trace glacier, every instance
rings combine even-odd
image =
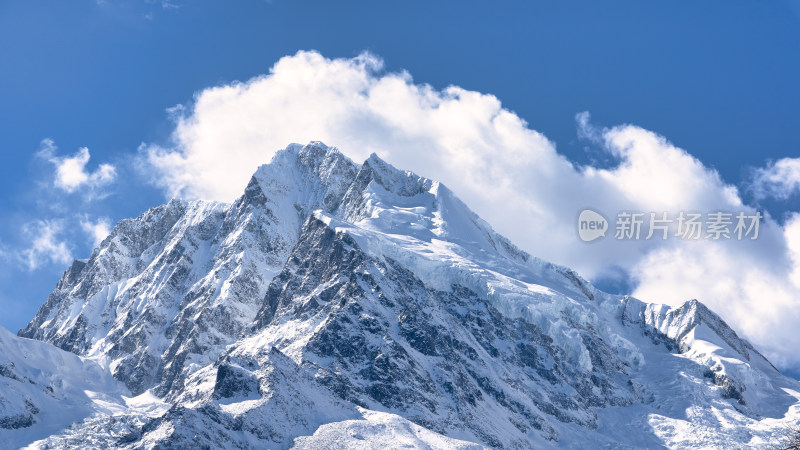
[[[365,448],[406,446],[425,448],[595,448],[758,448],[780,440],[786,424],[800,421],[800,383],[784,375],[703,303],[690,299],[676,308],[600,291],[573,271],[527,254],[495,231],[443,184],[396,168],[374,155],[359,165],[320,141],[305,145],[292,144],[256,170],[242,196],[231,204],[175,200],[118,223],[87,260],[74,261],[28,326],[15,335],[0,330],[0,441],[33,448],[184,448],[190,446],[240,448]]]

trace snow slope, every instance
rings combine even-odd
[[[0,448],[15,448],[59,432],[74,422],[80,421],[93,415],[111,413],[119,405],[124,405],[128,390],[93,360],[70,353],[43,342],[16,337],[0,326]]]

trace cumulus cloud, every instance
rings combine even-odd
[[[90,238],[93,246],[95,247],[101,243],[110,233],[111,229],[111,224],[110,219],[103,217],[99,218],[95,221],[90,220],[88,217],[85,217],[80,220],[80,225],[85,234]]]
[[[72,261],[71,253],[65,242],[59,238],[63,228],[61,223],[57,221],[36,221],[26,225],[23,230],[24,234],[30,241],[30,246],[18,254],[31,271],[47,263],[67,264]]]
[[[624,273],[635,283],[635,294],[646,300],[674,304],[696,297],[718,312],[777,361],[789,365],[800,363],[795,350],[800,344],[800,317],[790,311],[799,311],[800,218],[781,226],[766,215],[757,241],[685,241],[681,239],[618,241],[610,237],[586,244],[577,239],[576,222],[579,211],[587,206],[605,214],[612,222],[619,211],[665,212],[716,211],[755,213],[754,209],[742,202],[739,191],[689,153],[671,144],[666,138],[631,124],[602,129],[593,125],[587,112],[576,116],[579,136],[601,146],[614,163],[608,168],[575,165],[557,151],[555,145],[511,111],[504,109],[497,97],[452,86],[439,90],[414,82],[409,73],[385,73],[380,58],[366,53],[352,59],[327,59],[315,52],[301,52],[277,61],[268,74],[243,82],[210,88],[197,93],[191,106],[172,109],[177,124],[168,144],[141,146],[141,152],[156,181],[169,195],[229,201],[239,195],[256,167],[289,143],[319,140],[336,146],[358,162],[373,152],[395,165],[444,182],[497,229],[532,254],[573,268],[592,279]]]
[[[70,194],[83,187],[96,188],[110,183],[116,178],[116,170],[114,166],[109,164],[102,164],[93,172],[86,171],[86,167],[90,159],[90,153],[87,147],[80,148],[78,152],[71,156],[57,156],[55,143],[50,139],[44,139],[37,154],[41,158],[53,164],[55,168],[54,179],[54,185]]]
[[[784,200],[790,197],[795,193],[800,192],[800,158],[784,158],[775,162],[771,162],[765,168],[758,168],[754,170],[751,188],[754,194],[757,199],[763,199],[769,197]]]

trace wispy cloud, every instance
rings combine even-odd
[[[770,162],[765,168],[758,168],[753,171],[751,189],[754,195],[758,199],[762,199],[770,197],[780,200],[784,200],[796,193],[800,193],[800,158],[784,158],[774,162]]]
[[[175,0],[141,0],[137,1],[123,0],[94,0],[100,8],[116,10],[125,15],[139,15],[147,20],[151,21],[155,18],[159,11],[164,11],[177,10],[181,9],[184,5],[183,1]]]
[[[56,156],[57,147],[52,139],[44,139],[36,155],[54,165],[54,186],[68,193],[72,193],[82,188],[95,189],[113,182],[116,177],[116,168],[109,164],[100,164],[94,172],[88,171],[86,167],[90,159],[90,153],[87,147],[80,148],[78,152],[70,156]]]
[[[594,125],[590,122],[591,116],[588,110],[575,114],[575,118],[577,129],[577,134],[579,138],[588,140],[594,143],[603,143],[603,130]]]
[[[72,260],[72,255],[66,243],[60,236],[63,229],[63,224],[59,221],[44,221],[40,220],[25,225],[23,229],[23,234],[29,241],[29,247],[18,253],[19,257],[27,266],[30,270],[34,270],[46,263],[69,264]]]
[[[87,217],[84,217],[80,222],[81,228],[84,232],[91,240],[93,246],[95,247],[101,243],[110,233],[111,227],[110,219],[103,217],[99,218],[95,221],[93,221]]]
[[[94,247],[110,233],[111,221],[106,217],[97,217],[92,212],[97,203],[88,204],[86,200],[95,200],[108,195],[107,186],[116,180],[117,170],[111,164],[101,164],[92,170],[88,168],[91,157],[88,149],[82,148],[73,155],[58,155],[55,143],[50,139],[44,139],[34,157],[50,165],[46,183],[39,183],[35,205],[36,215],[27,214],[23,217],[8,218],[17,232],[0,243],[0,258],[10,263],[17,264],[31,271],[47,268],[51,265],[67,265],[73,260],[73,251],[84,252],[86,240]],[[75,214],[76,207],[83,213]]]
[[[161,0],[161,5],[162,9],[180,9],[182,6],[179,2],[175,1]]]
[[[20,235],[10,244],[6,242],[0,242],[0,259],[12,264],[20,264],[30,271],[38,270],[51,264],[63,266],[72,262],[73,257],[71,244],[86,239],[94,248],[110,234],[111,226],[110,218],[102,217],[93,220],[87,215],[69,218],[55,218],[40,220],[33,220],[22,225]]]

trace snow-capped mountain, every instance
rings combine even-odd
[[[118,224],[86,261],[74,261],[22,336],[63,348],[1,334],[0,347],[27,348],[30,354],[61,356],[46,361],[12,359],[0,365],[0,435],[26,436],[37,447],[183,448],[192,445],[238,448],[425,446],[437,448],[623,447],[757,447],[780,438],[785,422],[800,420],[800,383],[782,375],[718,316],[693,299],[677,309],[599,291],[572,271],[529,256],[494,231],[442,184],[395,168],[373,155],[360,165],[319,142],[290,146],[256,171],[242,197],[232,204],[175,201]],[[50,401],[49,393],[20,381],[42,363],[40,378],[57,363],[71,368],[62,374],[68,386],[86,386],[88,375],[102,381],[61,394],[84,406],[58,423],[36,419],[33,411]]]
[[[107,361],[114,374],[137,394],[154,387],[160,396],[170,394],[180,387],[187,368],[207,365],[251,324],[273,277],[279,272],[297,240],[303,220],[315,209],[332,210],[336,198],[340,198],[357,169],[354,164],[338,152],[329,152],[321,147],[310,147],[305,151],[285,151],[255,174],[242,197],[232,205],[196,201],[189,203],[173,200],[169,204],[151,209],[138,218],[120,222],[86,261],[76,261],[64,276],[32,322],[20,332],[21,336],[47,341],[65,350]]]

